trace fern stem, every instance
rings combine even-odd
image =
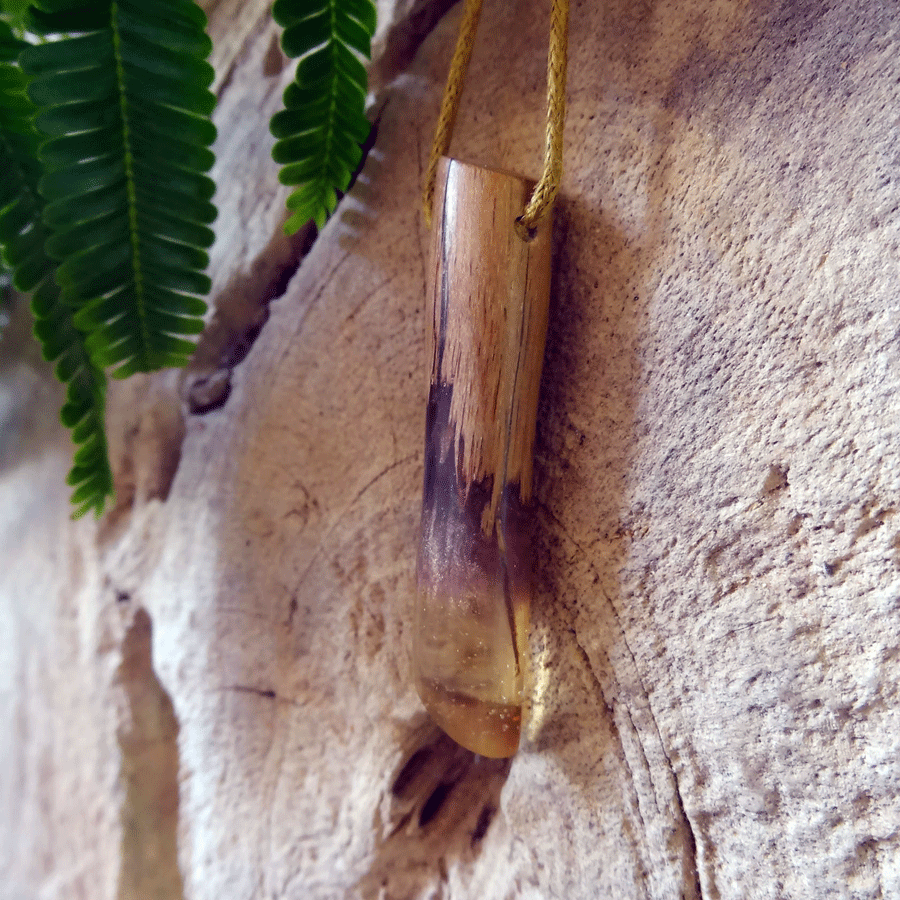
[[[330,159],[335,130],[335,117],[337,105],[336,99],[337,91],[333,87],[330,100],[328,119],[328,125],[324,156],[325,159]],[[331,36],[329,40],[329,46],[332,54],[336,54],[336,0],[329,0],[329,6],[331,30]]]
[[[122,130],[130,236],[134,277],[134,294],[137,307],[140,332],[148,363],[151,344],[146,319],[146,309],[141,264],[141,255],[138,234],[138,207],[133,166],[133,155],[130,142],[130,126],[125,93],[125,74],[121,51],[121,41],[118,24],[118,2],[112,2],[110,12],[110,24],[117,78]]]

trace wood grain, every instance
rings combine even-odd
[[[536,572],[532,646],[542,705],[511,764],[483,760],[449,746],[428,721],[410,681],[408,652],[422,474],[424,314],[429,234],[419,214],[421,176],[453,44],[459,6],[427,41],[414,67],[392,85],[373,154],[237,370],[229,402],[206,416],[190,416],[170,492],[140,491],[106,540],[90,520],[71,523],[64,481],[72,446],[57,417],[60,398],[32,361],[0,355],[0,894],[3,900],[115,900],[121,879],[124,785],[117,727],[149,711],[115,686],[129,623],[140,606],[153,621],[152,668],[178,719],[178,860],[187,900],[373,900],[377,898],[710,900],[900,897],[900,728],[900,462],[898,314],[900,206],[896,135],[898,31],[889,5],[729,1],[611,2],[573,6],[566,174],[557,214],[553,293],[535,453]],[[488,165],[536,174],[546,112],[546,20],[529,0],[486,4],[452,153]],[[276,170],[266,163],[269,108],[259,106],[271,33],[259,31],[222,89],[215,292],[252,266],[281,224]],[[121,390],[111,388],[110,431],[123,439],[147,400]]]
[[[523,503],[531,498],[533,444],[548,315],[552,245],[552,216],[542,222],[533,241],[525,242],[517,236],[513,223],[523,210],[533,184],[512,174],[443,158],[439,165],[435,207],[439,214],[433,231],[428,311],[431,384],[453,386],[450,414],[452,452],[459,457],[463,484],[493,480],[493,493],[482,527],[490,531],[504,485],[517,484]]]

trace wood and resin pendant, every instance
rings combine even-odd
[[[428,296],[430,383],[426,428],[424,489],[413,644],[414,678],[419,695],[434,721],[459,744],[486,757],[510,757],[518,748],[525,696],[531,585],[528,510],[532,488],[532,467],[537,405],[547,325],[551,263],[551,216],[541,221],[531,241],[518,236],[515,224],[528,199],[532,184],[513,175],[443,158],[438,168]]]

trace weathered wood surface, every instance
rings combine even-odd
[[[900,461],[898,315],[900,35],[892,7],[879,3],[614,2],[574,4],[566,176],[558,210],[556,275],[539,420],[535,489],[539,500],[533,650],[541,687],[527,741],[510,765],[455,752],[426,722],[407,677],[406,609],[412,592],[426,384],[423,309],[425,231],[418,208],[419,184],[458,11],[435,28],[412,67],[388,82],[377,142],[358,185],[312,248],[240,366],[227,404],[206,416],[184,416],[172,375],[121,388],[110,411],[121,505],[101,526],[66,521],[67,436],[41,416],[58,396],[20,356],[3,361],[0,604],[0,898],[415,898],[874,898],[900,895],[900,652]],[[236,292],[275,292],[299,251],[277,237],[278,203],[265,123],[286,74],[270,55],[271,29],[258,12],[220,81],[220,233],[212,270],[223,311]],[[540,163],[547,15],[533,1],[487,2],[453,155],[534,175]],[[212,9],[214,36],[245,19]]]

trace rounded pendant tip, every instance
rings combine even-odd
[[[508,758],[516,753],[520,742],[522,707],[518,705],[492,703],[463,695],[451,693],[417,678],[417,689],[424,706],[435,723],[450,737],[464,748],[487,758]]]

